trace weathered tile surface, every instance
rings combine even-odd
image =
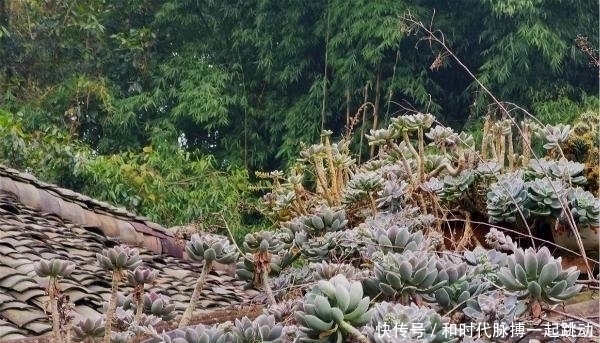
[[[46,305],[45,288],[48,280],[37,277],[33,269],[33,263],[43,258],[47,259],[58,258],[73,261],[77,266],[76,271],[69,277],[61,281],[62,291],[68,295],[74,304],[76,321],[82,316],[97,316],[102,302],[107,300],[110,292],[110,275],[97,266],[95,254],[105,249],[122,243],[122,236],[119,232],[113,237],[107,237],[110,230],[91,225],[85,218],[92,217],[97,222],[99,213],[116,221],[123,221],[119,225],[146,237],[155,237],[159,239],[169,239],[170,244],[179,244],[170,232],[147,220],[73,192],[40,182],[31,176],[0,166],[0,342],[12,339],[42,335],[48,333],[51,329],[48,317],[43,310]],[[145,265],[160,270],[159,275],[154,285],[146,288],[169,296],[174,303],[179,314],[183,313],[201,269],[201,264],[170,255],[162,254],[138,246]],[[222,271],[215,271],[209,275],[199,306],[207,308],[221,308],[225,306],[249,303],[257,292],[243,290],[243,283]],[[57,207],[45,207],[43,202],[52,202],[46,195],[38,196],[20,196],[14,193],[24,189],[28,192],[45,192],[73,206],[59,206],[60,213],[52,213]],[[74,217],[60,210],[77,206],[79,213]],[[131,289],[124,282],[121,287],[122,291],[128,294]],[[65,217],[84,222],[73,223]],[[22,183],[35,186],[23,188]],[[31,205],[22,203],[31,200]]]

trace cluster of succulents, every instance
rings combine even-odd
[[[150,291],[142,295],[141,307],[138,307],[140,302],[134,299],[134,294],[126,295],[120,292],[117,295],[116,300],[117,310],[121,309],[125,311],[131,311],[136,313],[136,317],[141,317],[137,315],[139,312],[141,315],[152,316],[162,319],[164,321],[170,321],[176,317],[175,306],[169,297],[165,295],[157,293],[153,291]],[[108,303],[103,303],[102,308],[102,312],[106,313],[108,307]]]
[[[407,227],[400,227],[396,225],[391,225],[388,229],[378,228],[373,233],[373,239],[379,246],[379,247],[384,253],[391,252],[401,253],[406,250],[416,251],[426,249],[424,245],[425,242],[423,232],[419,230],[413,232]]]
[[[290,221],[283,224],[285,228],[288,228],[294,232],[301,232],[303,231],[312,236],[317,236],[325,234],[327,232],[333,232],[345,229],[348,222],[346,218],[346,214],[344,209],[333,209],[327,206],[323,206],[315,210],[315,214],[297,217]]]
[[[518,218],[525,219],[529,217],[529,211],[525,207],[525,203],[528,199],[528,194],[526,188],[525,182],[522,178],[522,173],[518,172],[504,174],[499,177],[497,182],[491,185],[487,195],[487,212],[490,223],[512,222],[516,222]]]
[[[472,267],[460,258],[449,255],[445,255],[436,260],[436,266],[439,272],[437,276],[437,283],[442,282],[443,286],[435,291],[432,296],[423,295],[425,300],[435,303],[441,307],[448,310],[464,306],[465,302],[469,299],[483,293],[491,287],[490,283],[481,277],[478,277],[476,273],[471,273]]]
[[[241,319],[236,319],[231,331],[232,343],[241,343],[264,342],[279,343],[283,342],[284,329],[282,325],[276,323],[274,316],[261,315],[252,321],[245,317]]]
[[[145,293],[143,287],[156,277],[156,272],[140,267],[141,262],[135,250],[118,247],[98,255],[98,264],[113,272],[118,283],[123,274],[138,293],[127,296],[117,294],[105,308],[108,320],[84,320],[73,327],[77,341],[109,335],[113,342],[127,341],[143,333],[168,343],[219,343],[282,342],[288,334],[298,342],[456,342],[459,338],[446,336],[441,329],[449,322],[514,322],[534,303],[558,304],[579,292],[578,272],[573,268],[563,270],[560,258],[553,258],[547,248],[522,250],[509,236],[491,228],[485,242],[493,249],[477,246],[455,254],[440,253],[438,249],[444,241],[439,224],[443,215],[454,215],[469,202],[491,223],[525,223],[534,216],[552,220],[563,220],[567,211],[579,228],[598,224],[600,213],[600,200],[585,189],[584,164],[562,159],[530,159],[513,151],[511,131],[514,124],[509,120],[486,124],[482,152],[475,151],[474,136],[434,124],[435,118],[429,114],[417,113],[393,118],[387,128],[371,130],[367,137],[370,146],[380,147],[378,156],[355,169],[348,150],[348,141],[330,142],[331,132],[323,132],[320,143],[305,148],[289,176],[279,171],[269,174],[274,189],[264,199],[266,213],[274,222],[275,231],[254,232],[246,236],[240,250],[225,239],[212,239],[194,235],[186,245],[186,253],[191,259],[202,263],[202,272],[188,308],[177,330],[159,335],[153,328],[160,320],[167,321],[175,317],[174,307],[166,297],[153,292]],[[236,277],[248,281],[248,287],[262,288],[269,301],[264,314],[255,319],[241,318],[222,326],[187,326],[205,276],[213,262],[236,263]],[[568,126],[536,127],[538,135],[544,138],[547,150],[558,151],[573,130]],[[74,267],[63,262],[50,261],[35,266],[39,276],[65,277]],[[113,317],[117,322],[113,328],[132,327],[110,333]]]
[[[473,182],[475,178],[475,173],[471,170],[463,170],[459,174],[454,176],[450,175],[445,176],[443,180],[444,185],[440,193],[440,197],[444,200],[450,202],[459,200]]]
[[[526,174],[531,178],[541,178],[550,177],[548,178],[563,180],[566,184],[580,185],[585,184],[587,180],[583,175],[584,169],[584,164],[568,160],[562,156],[558,161],[545,158],[530,161],[529,167],[526,171]]]
[[[431,294],[446,284],[446,281],[438,280],[438,276],[439,272],[436,266],[436,260],[433,254],[428,252],[405,250],[402,254],[394,253],[387,253],[380,262],[376,262],[374,266],[374,272],[375,278],[373,280],[384,295],[392,297],[398,294],[402,296],[408,296],[415,293],[426,294]]]
[[[86,318],[73,327],[73,334],[74,332],[73,340],[77,342],[87,341],[102,337],[104,336],[105,332],[105,328],[104,321],[102,317],[95,318],[97,319]]]
[[[477,296],[466,299],[466,307],[461,311],[469,318],[478,323],[497,323],[502,322],[506,324],[514,323],[516,318],[525,312],[526,308],[523,302],[518,301],[517,296],[506,295],[500,290],[496,290],[488,294],[478,294]]]
[[[579,275],[579,272],[575,266],[569,268],[564,271],[562,267],[561,258],[554,258],[546,247],[542,247],[537,251],[531,248],[524,251],[523,249],[516,249],[512,255],[508,256],[506,267],[502,267],[498,273],[498,280],[509,292],[513,292],[521,298],[532,298],[550,304],[556,304],[570,298],[581,291],[582,285],[575,285]]]
[[[404,343],[413,342],[422,343],[441,342],[453,342],[458,339],[446,336],[443,332],[443,323],[448,322],[448,318],[444,318],[434,310],[426,307],[419,307],[414,304],[408,305],[404,305],[397,303],[392,303],[383,301],[375,306],[370,326],[365,326],[364,330],[373,343],[393,343],[400,342]]]
[[[350,180],[344,193],[342,203],[347,204],[359,203],[373,197],[375,193],[379,191],[383,185],[385,180],[378,173],[372,172],[366,172],[362,173],[358,173]]]

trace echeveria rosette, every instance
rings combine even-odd
[[[112,248],[103,250],[101,254],[97,252],[96,256],[98,264],[104,269],[112,271],[133,270],[142,263],[138,250],[127,246],[116,246]]]
[[[520,299],[527,298],[532,298],[550,304],[556,304],[568,299],[580,292],[582,286],[575,284],[579,276],[579,272],[575,266],[569,268],[563,271],[562,267],[561,258],[554,258],[546,247],[543,247],[536,252],[532,247],[526,250],[516,249],[513,255],[508,256],[507,267],[502,267],[498,273],[498,281],[507,291],[516,293]]]
[[[477,323],[487,323],[492,324],[500,322],[510,325],[526,310],[524,302],[520,301],[514,296],[504,294],[501,290],[496,290],[488,294],[480,294],[467,300],[463,313],[472,320]]]
[[[60,292],[60,288],[57,283],[58,278],[68,276],[75,270],[75,264],[69,261],[57,259],[47,260],[42,259],[34,263],[34,272],[40,277],[48,277],[49,279],[48,285],[46,290],[49,297],[50,307],[52,318],[53,335],[58,342],[63,340],[62,334],[60,331],[60,324],[61,318],[59,317],[58,304],[58,299],[61,297]]]
[[[529,218],[530,212],[525,206],[528,199],[528,195],[526,185],[521,171],[502,175],[498,179],[498,181],[492,184],[486,195],[486,205],[490,223],[499,223],[504,222],[513,223],[523,215],[525,219]]]
[[[74,326],[73,327],[73,331],[74,335],[73,338],[75,342],[91,341],[104,336],[105,331],[105,327],[104,322],[102,317],[97,317],[96,319],[86,318]]]
[[[127,279],[130,285],[134,287],[133,295],[137,303],[136,320],[139,320],[142,314],[142,306],[144,291],[144,285],[152,283],[158,274],[158,270],[155,270],[143,267],[138,266],[134,271],[127,271]]]
[[[457,341],[457,337],[451,337],[444,332],[444,323],[448,323],[449,319],[441,316],[434,310],[425,306],[421,307],[414,304],[407,306],[397,303],[384,302],[374,305],[374,311],[370,325],[365,326],[365,331],[372,342],[379,343],[448,343]],[[403,327],[406,328],[406,332],[393,331]],[[417,326],[421,329],[416,330]]]
[[[457,176],[448,175],[443,178],[444,186],[440,193],[440,198],[446,201],[451,202],[459,200],[473,182],[475,173],[471,170],[463,170]]]
[[[75,268],[75,264],[73,262],[64,260],[57,259],[53,259],[49,261],[43,259],[39,261],[34,263],[34,270],[39,277],[48,277],[53,278],[64,277],[69,276],[73,272]]]
[[[528,208],[531,213],[538,216],[551,216],[554,218],[558,218],[563,210],[563,206],[560,199],[564,199],[568,189],[563,180],[555,180],[547,178],[542,179],[536,179],[526,183],[528,199],[525,203],[526,208]]]
[[[374,241],[378,244],[381,250],[385,253],[390,251],[398,253],[401,253],[406,250],[416,251],[417,250],[422,250],[424,240],[423,233],[420,229],[413,232],[406,226],[401,227],[397,225],[392,225],[386,229],[379,227],[374,229],[373,236]]]
[[[566,183],[576,185],[584,185],[587,181],[584,175],[583,177],[585,165],[581,163],[570,161],[563,157],[558,160],[549,160],[545,158],[537,160],[531,160],[526,173],[531,179],[549,177],[553,179],[558,179],[563,181]]]
[[[197,261],[206,261],[211,263],[215,261],[219,263],[228,264],[235,262],[237,260],[238,254],[234,246],[232,246],[226,238],[218,239],[220,238],[202,237],[198,234],[194,234],[186,244],[186,252],[191,259]]]
[[[321,279],[314,288],[310,290],[299,305],[299,309],[295,314],[295,318],[301,326],[300,342],[337,342],[341,343],[347,341],[346,335],[350,334],[362,342],[369,343],[368,339],[360,333],[357,328],[370,322],[373,310],[370,310],[370,297],[363,297],[363,290],[360,282],[349,282],[344,275],[337,275],[327,281]]]
[[[263,314],[252,321],[246,317],[239,319],[235,319],[234,325],[231,329],[232,343],[251,343],[255,342],[276,343],[282,343],[284,335],[284,328],[281,324],[277,324],[273,315],[265,315]]]
[[[230,335],[217,327],[207,327],[203,325],[196,325],[198,326],[182,329],[178,329],[168,333],[160,335],[154,330],[149,332],[153,337],[165,343],[225,343],[230,342]]]
[[[435,120],[434,116],[428,113],[418,113],[411,115],[404,115],[397,117],[391,119],[391,123],[390,127],[399,132],[404,132],[415,131],[420,128],[421,129],[426,129],[430,127]]]
[[[283,231],[278,232],[262,231],[251,233],[245,236],[243,244],[244,250],[247,252],[255,253],[261,250],[261,245],[266,246],[269,253],[273,254],[277,254],[283,250],[289,248],[291,245],[290,233]]]
[[[111,295],[106,313],[105,335],[103,341],[105,343],[111,343],[112,325],[112,321],[115,314],[117,302],[118,285],[122,277],[123,270],[133,270],[142,263],[138,250],[123,245],[103,250],[101,254],[97,252],[96,256],[98,264],[103,268],[112,272]]]
[[[436,261],[436,267],[438,271],[436,283],[444,282],[444,286],[436,290],[432,296],[428,295],[422,295],[425,300],[436,303],[445,309],[452,309],[456,307],[464,307],[466,300],[484,292],[491,287],[490,283],[485,281],[479,277],[475,277],[470,274],[473,267],[469,265],[460,258],[448,255],[444,255]]]
[[[326,206],[322,206],[316,210],[314,214],[297,217],[288,222],[283,224],[283,225],[294,233],[303,231],[311,236],[317,236],[322,235],[327,232],[333,232],[345,229],[348,222],[344,209],[333,209]]]
[[[186,251],[191,260],[202,261],[203,265],[201,274],[198,278],[188,306],[182,317],[178,327],[182,328],[188,325],[199,298],[207,276],[211,270],[214,262],[226,264],[234,263],[237,259],[238,253],[234,246],[230,245],[229,241],[224,238],[201,237],[195,233],[186,244]]]
[[[600,199],[593,196],[593,194],[579,187],[569,189],[567,194],[568,204],[576,224],[580,227],[598,226],[600,221]]]
[[[406,302],[409,296],[415,293],[425,295],[432,294],[447,283],[446,281],[438,280],[438,271],[434,254],[422,251],[414,251],[406,250],[402,254],[392,253],[385,254],[380,261],[375,262],[374,272],[375,278],[370,282],[375,282],[383,294],[390,297],[395,297],[397,294],[402,296],[404,302]]]

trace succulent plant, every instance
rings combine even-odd
[[[332,249],[335,247],[336,243],[332,238],[331,235],[327,236],[309,238],[305,233],[301,232],[297,232],[295,235],[295,243],[301,250],[303,256],[305,256],[308,261],[320,261],[327,257]]]
[[[297,299],[288,299],[290,300],[281,301],[276,304],[272,306],[267,307],[263,309],[263,313],[268,315],[272,315],[277,323],[286,323],[286,331],[290,331],[287,324],[292,320],[295,312],[297,311],[298,301]]]
[[[430,193],[440,193],[444,186],[444,182],[435,177],[431,177],[430,179],[422,183],[420,187],[424,191]]]
[[[526,183],[528,191],[528,200],[525,205],[531,213],[540,216],[551,216],[557,219],[563,209],[561,202],[561,200],[566,195],[567,189],[563,181],[559,180],[554,180],[547,178],[537,179]]]
[[[92,340],[96,338],[103,337],[105,332],[104,322],[101,316],[95,319],[87,318],[78,322],[73,328],[73,332],[74,334],[73,338],[76,342]]]
[[[297,217],[291,221],[283,224],[284,226],[290,229],[294,232],[304,231],[310,235],[313,236],[321,235],[327,232],[333,232],[341,230],[345,228],[348,222],[344,209],[337,209],[335,210],[326,206],[322,206],[316,210],[315,214]]]
[[[548,124],[544,126],[539,126],[535,127],[535,132],[536,136],[540,137],[546,141],[543,147],[548,150],[558,147],[560,143],[565,142],[569,137],[572,131],[571,126],[562,124],[552,125]]]
[[[570,161],[563,157],[558,160],[559,161],[545,159],[531,160],[527,172],[527,174],[531,179],[548,177],[561,180],[568,184],[581,185],[586,183],[587,181],[583,174],[585,165],[581,163]]]
[[[230,264],[235,262],[238,256],[238,252],[236,251],[235,247],[231,245],[227,239],[215,238],[207,236],[201,238],[198,234],[194,234],[186,244],[186,252],[191,259],[198,261],[202,261],[203,265],[202,272],[198,278],[189,303],[181,319],[178,328],[186,327],[190,320],[199,298],[207,276],[211,270],[214,262],[226,264]],[[155,306],[161,306],[160,302]]]
[[[497,271],[502,267],[506,266],[507,262],[507,255],[494,249],[485,249],[480,246],[476,246],[472,251],[464,251],[464,257],[467,263],[472,266],[471,272],[469,273],[471,277],[484,277],[492,281],[496,281],[497,276]]]
[[[561,258],[555,259],[546,247],[543,247],[536,252],[532,247],[524,251],[521,249],[516,249],[514,253],[508,257],[507,263],[507,267],[502,267],[498,273],[498,280],[501,285],[505,287],[507,291],[514,292],[522,299],[529,297],[551,304],[559,303],[577,294],[581,289],[582,285],[575,285],[579,272],[575,266],[569,268],[563,271],[562,267]]]
[[[332,259],[353,262],[358,262],[361,258],[368,244],[367,237],[367,233],[358,228],[354,228],[335,232],[326,233],[323,238],[324,240],[328,240],[335,243],[330,251],[329,255]]]
[[[491,185],[486,197],[487,212],[489,216],[489,223],[512,222],[516,222],[518,216],[523,215],[525,219],[529,217],[529,212],[524,206],[528,195],[525,183],[522,178],[522,172],[506,173],[500,176],[497,182]]]
[[[460,199],[465,192],[474,181],[474,172],[471,170],[463,170],[457,176],[448,175],[443,178],[444,186],[439,196],[444,200],[450,202]]]
[[[435,120],[434,116],[428,113],[425,114],[421,113],[417,113],[413,115],[404,115],[397,117],[391,119],[391,126],[396,130],[401,132],[404,131],[413,131],[419,128],[424,129],[430,128]]]
[[[488,282],[480,278],[473,279],[465,278],[450,285],[442,287],[436,291],[434,297],[435,301],[441,308],[449,310],[466,306],[466,301],[471,298],[485,292],[493,286]]]
[[[472,149],[474,146],[474,139],[473,135],[470,134],[463,131],[462,131],[457,135],[450,137],[455,139],[454,140],[455,144],[463,148]]]
[[[456,134],[452,128],[447,127],[438,125],[430,129],[424,136],[433,141],[429,144],[436,146],[440,149],[444,150],[446,146],[450,143],[454,143],[454,140],[451,138]]]
[[[371,196],[382,187],[384,180],[377,172],[366,172],[354,175],[350,180],[344,192],[342,201],[344,204],[357,203]]]
[[[265,315],[263,314],[252,321],[246,317],[241,319],[236,319],[234,325],[231,329],[232,343],[244,343],[265,342],[278,343],[283,342],[284,330],[283,326],[276,323],[274,315]]]
[[[586,191],[579,187],[568,189],[567,198],[570,210],[576,223],[581,227],[596,226],[600,223],[600,199],[594,197],[592,193]]]
[[[215,261],[219,263],[228,264],[235,262],[238,256],[234,246],[232,246],[226,238],[217,238],[206,236],[201,238],[199,234],[193,234],[190,239],[186,244],[186,252],[191,259],[197,261],[204,261],[211,262]]]
[[[351,334],[363,342],[369,342],[355,327],[365,325],[371,321],[372,310],[369,310],[370,297],[363,297],[363,290],[360,282],[350,282],[342,275],[337,275],[328,281],[320,280],[314,288],[306,294],[303,302],[299,303],[299,310],[295,314],[296,319],[301,326],[302,337],[300,341],[312,342],[316,341],[343,342],[346,335]]]
[[[378,228],[373,233],[373,239],[384,253],[391,252],[401,253],[406,250],[416,251],[424,249],[423,242],[424,242],[423,233],[420,229],[413,232],[407,227],[400,227],[397,225],[393,225],[386,229]]]
[[[442,317],[434,310],[426,307],[419,307],[414,304],[407,306],[396,303],[382,302],[374,306],[376,307],[372,317],[371,324],[366,327],[367,334],[372,341],[376,343],[417,342],[417,343],[444,342],[452,342],[458,339],[451,337],[445,337],[443,330],[444,323],[448,321],[447,319]]]
[[[46,260],[42,259],[34,263],[34,270],[39,277],[49,277],[53,278],[64,277],[68,276],[73,272],[75,268],[75,264],[72,262],[58,259]]]
[[[490,228],[489,232],[485,235],[486,243],[495,249],[514,252],[513,251],[518,247],[513,241],[511,237],[501,232],[495,228]],[[494,250],[489,250],[488,253],[494,253]],[[467,255],[464,256],[467,257]]]
[[[467,299],[466,306],[462,312],[476,323],[494,323],[503,322],[508,324],[510,323],[514,323],[515,319],[521,315],[526,309],[523,302],[518,301],[516,296],[505,295],[501,290],[496,290],[488,294],[480,294],[473,298]]]
[[[359,280],[364,278],[368,276],[369,272],[368,270],[362,270],[355,267],[350,264],[346,263],[339,264],[337,263],[329,263],[326,261],[316,263],[310,263],[309,267],[313,272],[313,280],[328,280],[332,278],[337,275],[344,275],[347,279],[352,280]]]
[[[203,325],[198,325],[198,326],[175,330],[166,334],[159,335],[154,332],[152,334],[155,338],[159,338],[165,343],[224,343],[228,342],[229,335],[222,330],[216,327],[207,327]]]
[[[101,254],[97,252],[96,256],[98,264],[104,269],[113,271],[122,270],[133,270],[142,263],[138,250],[127,246],[115,246],[115,247],[103,250]]]
[[[127,279],[130,285],[134,286],[147,284],[151,284],[158,275],[158,270],[148,269],[150,268],[142,267],[138,266],[135,270],[131,271],[127,271]]]
[[[364,135],[367,139],[370,146],[377,145],[382,145],[390,141],[399,137],[400,136],[398,132],[388,127],[388,128],[379,129],[375,130],[371,129],[368,134]]]
[[[168,321],[175,318],[176,314],[175,310],[175,306],[170,300],[167,296],[151,291],[143,295],[143,313],[150,315],[153,315],[160,318],[165,321]]]
[[[261,231],[248,234],[245,236],[243,244],[245,251],[253,253],[261,250],[261,245],[267,249],[271,254],[276,254],[291,245],[281,240],[282,236],[269,231]]]
[[[436,282],[444,282],[444,286],[438,289],[434,292],[433,297],[426,295],[423,296],[425,300],[436,303],[445,309],[451,309],[464,306],[467,299],[482,293],[492,286],[489,282],[485,282],[482,278],[474,277],[468,274],[470,266],[458,258],[451,257],[450,255],[446,255],[436,260],[436,267],[439,272]]]
[[[401,201],[405,195],[408,185],[405,181],[397,180],[396,176],[391,177],[391,178],[384,181],[382,189],[377,193],[376,203],[378,208],[380,209],[388,207],[390,211],[394,211],[400,207]]]
[[[427,294],[431,294],[446,284],[445,280],[436,282],[439,273],[436,267],[436,260],[433,254],[421,251],[414,251],[406,250],[402,254],[392,253],[386,254],[383,258],[381,262],[376,262],[374,268],[375,282],[378,282],[378,286],[382,293],[388,296],[394,296],[398,293],[405,298],[415,293]]]

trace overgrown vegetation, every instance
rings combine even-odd
[[[431,45],[417,37],[398,30],[398,20],[407,10],[422,18],[433,18],[445,39],[479,79],[504,101],[517,103],[552,125],[581,113],[586,102],[597,97],[598,26],[597,4],[589,0],[570,4],[559,1],[459,1],[446,4],[431,0],[368,1],[356,4],[335,0],[311,4],[261,0],[227,2],[138,0],[129,2],[6,0],[0,7],[0,86],[1,106],[13,113],[24,112],[23,123],[27,131],[44,130],[52,125],[71,133],[101,155],[139,151],[152,143],[157,129],[171,133],[167,141],[174,145],[184,135],[187,150],[214,155],[217,160],[258,170],[284,169],[298,156],[299,142],[312,143],[326,127],[337,137],[350,125],[350,117],[365,104],[352,144],[359,146],[368,130],[385,127],[408,105],[434,114],[447,125],[459,130],[466,121],[476,121],[487,113],[490,100],[475,81],[467,77],[437,44]],[[370,150],[362,145],[363,159]]]
[[[147,337],[166,342],[399,342],[390,330],[419,327],[419,334],[403,337],[406,342],[489,342],[480,324],[506,326],[518,323],[539,327],[542,314],[559,313],[553,307],[585,289],[576,267],[565,267],[559,254],[567,252],[580,256],[590,289],[597,281],[600,205],[598,183],[597,75],[590,78],[589,63],[598,68],[597,52],[579,33],[588,31],[597,38],[597,20],[585,1],[566,11],[563,3],[503,2],[460,2],[435,15],[441,31],[424,24],[413,16],[430,12],[430,2],[377,1],[357,6],[334,0],[325,3],[302,5],[263,1],[236,4],[144,1],[123,5],[79,3],[73,8],[59,0],[44,8],[36,2],[5,7],[2,12],[20,15],[1,38],[36,52],[25,34],[43,26],[24,26],[24,18],[30,15],[76,38],[71,22],[87,36],[85,47],[74,40],[72,47],[87,52],[82,75],[65,81],[43,74],[33,86],[27,69],[4,74],[7,105],[14,112],[31,114],[31,119],[2,111],[1,135],[8,143],[0,155],[6,163],[144,213],[161,222],[176,224],[199,219],[207,222],[206,227],[222,226],[238,241],[245,226],[240,209],[254,191],[263,191],[259,209],[274,229],[247,233],[237,252],[226,242],[191,237],[186,252],[205,265],[188,309],[174,332],[160,333],[153,328],[161,321],[174,320],[168,300],[154,293],[141,295],[154,274],[136,268],[127,280],[139,286],[130,299],[117,295],[118,272],[128,260],[134,268],[136,252],[118,247],[98,255],[98,262],[113,273],[113,295],[105,308],[106,320],[83,321],[72,328],[78,340],[123,342]],[[236,263],[237,277],[264,291],[265,313],[254,321],[244,318],[220,325],[187,327],[211,262]],[[41,261],[35,271],[55,281],[73,268],[60,261]],[[69,326],[53,310],[54,334],[59,341],[70,339]],[[68,51],[53,42],[38,63],[45,65]],[[242,165],[250,169],[265,166],[284,171],[256,172],[260,182],[250,187]],[[479,127],[472,132],[449,128],[441,122],[465,122],[469,115]],[[111,57],[128,63],[117,66],[96,56],[117,46]],[[470,328],[461,336],[443,331],[453,324]],[[597,335],[597,323],[570,316]],[[48,109],[67,117],[40,120]],[[57,288],[48,288],[52,305],[61,298]],[[17,49],[5,53],[18,59],[28,55]],[[406,110],[405,101],[430,111]],[[16,90],[26,90],[30,98],[14,97]],[[319,143],[307,146],[298,142],[314,140],[320,134]],[[61,25],[56,12],[68,8]],[[42,174],[47,159],[56,167]],[[111,40],[102,40],[106,21]],[[210,214],[225,211],[224,221]],[[121,20],[137,12],[136,21]],[[198,22],[205,30],[192,29]]]

